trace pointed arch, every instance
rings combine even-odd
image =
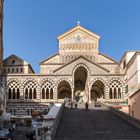
[[[13,100],[17,99],[20,99],[20,92],[21,84],[19,80],[14,78],[12,78],[8,80],[6,84],[7,89],[7,93],[8,99],[15,99]]]
[[[110,89],[112,92],[112,99],[121,99],[122,97],[122,91],[124,84],[121,80],[116,78],[112,78],[109,82],[108,85]],[[111,98],[110,97],[110,99],[111,99]]]
[[[36,90],[37,92],[37,88],[38,84],[36,80],[31,78],[32,79],[26,79],[23,84],[24,92],[24,98],[27,99],[36,99],[37,97],[36,93],[37,94]],[[34,94],[35,91],[35,96]]]
[[[105,90],[105,84],[104,80],[100,79],[96,79],[91,82],[92,83],[90,91],[91,97],[90,95],[91,99],[91,100],[95,100],[95,101],[99,98],[100,100],[100,98],[104,99],[105,97],[105,93],[104,88]]]
[[[59,99],[63,99],[67,98],[71,99],[72,97],[71,86],[69,82],[65,80],[64,80],[60,82],[59,83],[57,88],[58,98]]]
[[[87,75],[88,75],[92,74],[90,72],[90,68],[89,70],[88,66],[84,65],[86,64],[80,63],[79,64],[75,66],[72,72],[73,77],[75,73],[75,72],[78,67],[84,67],[87,71]]]
[[[54,92],[53,94],[54,90],[54,86],[55,84],[53,80],[51,79],[43,79],[41,82],[41,99],[53,99],[54,97]]]

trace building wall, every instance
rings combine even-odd
[[[138,76],[138,86],[140,89],[140,61],[139,63],[140,59],[140,53],[137,57],[137,61],[138,69],[137,68]]]
[[[138,91],[133,95],[129,98],[130,111],[130,115],[136,117],[134,118],[140,119],[140,108],[139,110],[140,106],[140,103],[139,105],[140,101],[140,90]]]
[[[140,78],[139,72],[139,68],[138,68],[140,64],[139,61],[139,55],[135,55],[135,57],[134,55],[131,61],[130,61],[127,67],[126,73],[127,79],[126,85],[127,84],[128,84],[128,88],[129,92],[137,90],[139,87],[139,76]]]
[[[57,77],[52,75],[53,76],[37,75],[31,75],[27,74],[29,75],[8,75],[5,79],[5,83],[7,86],[7,101],[15,102],[20,102],[20,99],[24,99],[24,102],[34,102],[34,101],[38,102],[42,102],[59,101],[57,97],[57,92],[58,94],[57,88],[58,90],[58,84],[62,81],[68,82],[72,91],[73,94],[74,90],[74,77],[72,76],[68,76],[64,75],[58,76]],[[102,82],[103,82],[104,85],[106,90],[105,93],[106,95],[106,99],[108,99],[109,90],[107,90],[109,88],[110,84],[111,83],[112,83],[116,80],[123,81],[123,76],[117,76],[108,78],[105,76],[89,76],[87,80],[88,82],[88,89],[89,93],[88,94],[90,93],[91,87],[94,82],[98,80]],[[53,89],[54,93],[53,98],[52,100],[41,100],[41,87],[42,83],[44,80],[48,80],[49,82],[53,84]],[[32,89],[36,88],[37,94],[37,98],[35,99],[29,100],[25,100],[25,95],[24,97],[25,91],[25,85],[28,84],[29,84],[30,87],[30,82],[34,83],[31,86]],[[20,98],[18,99],[12,99],[8,100],[8,88],[12,87],[10,88],[15,88],[16,92],[18,87],[20,91]],[[122,83],[121,87],[123,90],[122,89],[122,94],[125,94],[124,88],[124,84]],[[115,81],[114,87],[118,87],[118,86]],[[122,97],[123,99],[123,96]]]
[[[54,70],[60,67],[61,66],[63,65],[59,64],[61,65],[55,64],[56,65],[47,64],[45,65],[40,65],[40,73],[43,74],[48,74],[46,75],[51,74],[52,74]]]

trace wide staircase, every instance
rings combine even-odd
[[[90,104],[89,112],[84,109],[84,105],[80,104],[78,108],[79,109],[64,109],[61,120],[60,119],[60,124],[56,133],[54,140],[136,140],[134,139],[140,140],[140,130],[137,128],[129,124],[128,123],[117,116],[105,107],[93,107],[93,104]]]

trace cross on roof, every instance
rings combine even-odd
[[[77,21],[77,25],[79,26],[80,25],[80,21]]]

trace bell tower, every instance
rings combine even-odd
[[[3,67],[3,6],[4,0],[0,0],[0,75],[2,73]]]

